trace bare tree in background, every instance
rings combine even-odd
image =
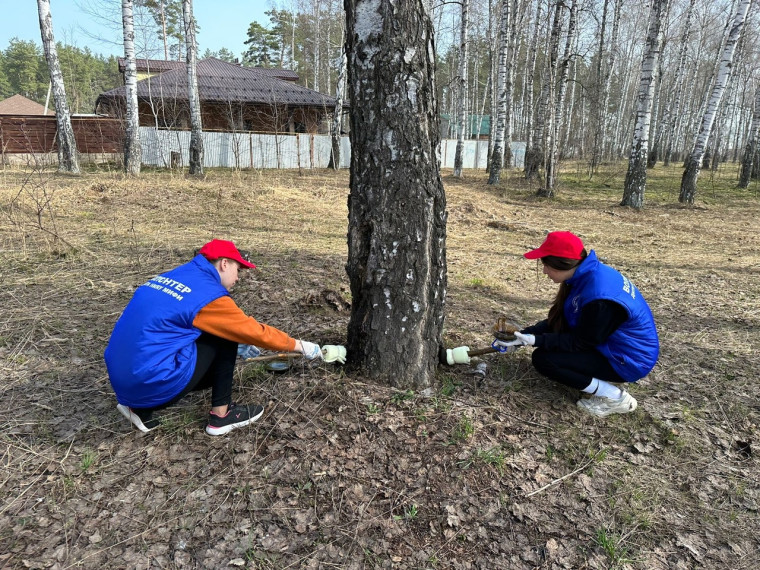
[[[346,0],[349,98],[351,102],[351,166],[347,270],[353,300],[347,338],[349,364],[363,367],[371,377],[398,387],[427,387],[433,382],[442,338],[447,277],[446,260],[446,202],[438,158],[439,124],[434,75],[435,57],[432,23],[422,0]]]
[[[686,15],[682,19],[684,23],[679,45],[679,49],[674,76],[674,83],[669,96],[663,120],[664,124],[664,134],[665,140],[663,162],[668,167],[672,158],[673,147],[676,137],[676,128],[681,107],[684,87],[684,80],[686,72],[686,60],[695,0],[689,0],[689,4],[686,10]]]
[[[566,42],[562,58],[559,65],[558,90],[555,108],[555,132],[554,136],[555,146],[555,155],[557,154],[563,126],[569,126],[569,113],[566,113],[565,97],[566,97],[569,74],[569,67],[571,60],[575,57],[572,52],[572,48],[576,40],[578,0],[570,0],[568,31],[566,35]],[[556,156],[554,160],[559,160]]]
[[[467,117],[467,82],[468,60],[468,10],[469,0],[461,0],[460,35],[459,64],[459,71],[457,80],[458,86],[458,96],[457,121],[459,129],[457,137],[453,175],[457,177],[462,177],[462,171],[464,148],[464,142],[469,129]]]
[[[621,205],[640,209],[643,205],[647,174],[646,170],[648,158],[648,142],[656,76],[662,45],[662,30],[668,7],[668,0],[653,0],[650,9],[648,30],[641,70],[641,77],[639,86],[635,127],[627,174],[625,180],[623,197]]]
[[[343,47],[341,55],[341,64],[338,75],[335,100],[336,100],[331,129],[331,154],[330,161],[328,168],[332,167],[335,170],[339,170],[341,161],[341,141],[345,80],[347,69],[347,57],[345,47],[345,21],[342,27],[341,43]]]
[[[183,17],[185,30],[186,56],[188,79],[188,95],[191,125],[191,134],[189,152],[189,173],[192,175],[203,176],[203,162],[204,152],[202,134],[202,121],[198,88],[196,59],[197,47],[193,13],[192,0],[183,0]]]
[[[41,37],[50,77],[51,85],[56,113],[57,130],[58,170],[62,172],[69,172],[77,174],[80,172],[78,161],[76,142],[71,122],[64,85],[55,42],[49,0],[37,0]]]
[[[693,204],[697,189],[696,185],[707,143],[711,133],[713,123],[721,102],[733,62],[734,52],[746,18],[752,0],[740,0],[729,34],[722,53],[715,83],[710,96],[693,149],[687,161],[686,168],[682,177],[679,202]]]
[[[125,173],[134,176],[140,175],[142,153],[139,132],[139,119],[137,89],[137,79],[134,37],[133,0],[122,0],[123,44],[124,42],[125,66],[124,76],[126,100],[126,128],[124,148],[124,161]]]
[[[754,111],[748,139],[746,144],[742,161],[740,177],[738,186],[741,188],[747,188],[750,180],[753,169],[753,163],[756,159],[756,155],[758,150],[758,139],[760,136],[760,86],[758,86],[755,92]]]
[[[536,65],[536,57],[540,28],[543,0],[537,0],[533,34],[528,48],[527,61],[525,72],[526,91],[524,108],[526,108],[527,120],[525,132],[526,144],[524,169],[526,179],[533,179],[537,174],[541,161],[540,150],[537,146],[538,142],[536,138],[534,102],[534,80]]]
[[[499,39],[499,51],[497,75],[497,91],[498,101],[496,105],[496,122],[492,152],[490,158],[489,175],[488,184],[498,184],[504,159],[504,138],[508,100],[507,80],[508,52],[508,38],[510,27],[510,0],[501,0],[501,22],[498,35]]]
[[[565,5],[562,0],[556,0],[554,7],[554,13],[549,41],[549,56],[543,72],[543,83],[535,129],[534,140],[539,145],[536,157],[540,157],[544,167],[545,178],[543,186],[536,191],[538,196],[551,198],[555,196],[555,189],[557,158],[557,147],[554,122],[556,99],[556,83],[559,47],[559,41],[562,29],[562,13]]]

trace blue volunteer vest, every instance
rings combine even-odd
[[[110,381],[120,404],[138,408],[150,408],[169,402],[187,386],[194,372],[197,355],[195,341],[202,332],[192,324],[200,309],[212,301],[229,293],[222,285],[218,271],[206,258],[198,254],[193,260],[159,276],[154,277],[139,287],[117,321],[104,354]]]
[[[659,354],[659,341],[653,316],[649,307],[643,297],[633,283],[616,270],[600,262],[593,250],[577,268],[572,278],[566,282],[571,286],[571,291],[564,304],[564,313],[570,327],[574,328],[577,324],[581,310],[586,303],[596,300],[610,300],[622,305],[628,313],[628,319],[597,348],[609,361],[611,365],[622,378],[629,382],[634,382],[647,375],[655,365]]]

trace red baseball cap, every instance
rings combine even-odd
[[[255,265],[243,257],[232,241],[214,239],[203,246],[198,252],[205,256],[207,260],[214,261],[220,258],[228,258],[238,262],[242,266],[246,268],[256,268]]]
[[[544,242],[539,247],[524,254],[524,257],[528,259],[536,259],[548,256],[553,256],[562,258],[578,260],[582,259],[582,253],[584,249],[584,245],[580,238],[570,232],[562,231],[555,231],[548,234]]]

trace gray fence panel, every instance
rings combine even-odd
[[[300,134],[296,135],[241,133],[203,132],[204,167],[249,168],[260,169],[327,168],[330,160],[332,144],[330,135],[318,135]],[[189,151],[190,131],[174,131],[141,126],[140,131],[143,154],[143,164],[158,167],[170,167],[172,163],[172,153],[179,153],[179,166],[187,166],[189,162]],[[485,169],[488,163],[488,142],[483,140],[467,140],[464,144],[463,167]],[[442,168],[454,168],[457,139],[442,139],[439,148]],[[524,167],[525,143],[512,142],[513,167],[520,168]],[[349,136],[341,136],[341,168],[350,168],[351,150]]]

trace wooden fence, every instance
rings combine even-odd
[[[0,151],[3,155],[14,154],[41,154],[57,152],[57,144],[56,139],[57,125],[55,116],[36,116],[0,115]],[[78,152],[82,154],[108,154],[121,153],[124,129],[122,120],[97,116],[75,116],[71,120]]]

